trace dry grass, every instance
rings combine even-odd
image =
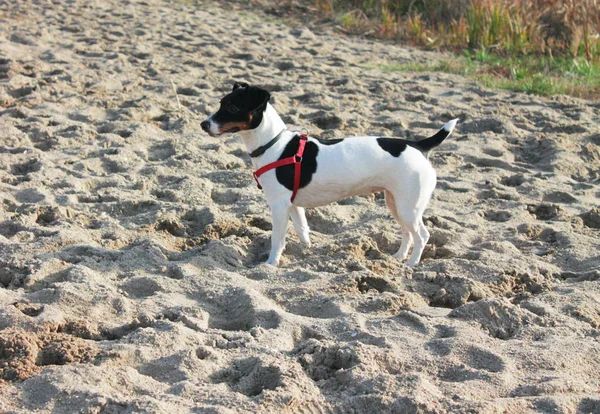
[[[459,50],[488,48],[498,54],[513,55],[543,54],[549,56],[561,56],[580,57],[591,60],[600,58],[600,0],[379,0],[314,0],[315,5],[323,14],[341,14],[340,20],[348,29],[358,32],[367,30],[383,37],[407,40],[423,46]]]

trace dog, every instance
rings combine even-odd
[[[386,204],[394,218],[401,224],[402,240],[400,248],[393,256],[400,260],[405,260],[413,243],[414,247],[406,265],[417,266],[430,235],[421,218],[436,185],[436,173],[426,157],[427,152],[441,143],[449,136],[459,119],[450,120],[434,136],[417,142],[402,139],[370,136],[325,140],[290,131],[270,103],[271,94],[266,90],[246,83],[235,82],[231,92],[221,99],[218,111],[202,122],[201,127],[205,132],[214,137],[226,134],[239,133],[251,158],[257,183],[264,191],[272,216],[271,250],[266,263],[277,267],[284,250],[288,221],[290,217],[301,242],[310,248],[309,228],[304,209],[328,204],[349,196],[366,195],[376,192],[384,191]]]

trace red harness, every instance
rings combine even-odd
[[[301,167],[302,158],[307,140],[307,133],[301,133],[300,137],[298,150],[294,156],[289,157],[275,161],[260,168],[256,171],[253,174],[259,188],[263,189],[258,180],[258,177],[271,170],[279,167],[291,164],[295,164],[294,177],[294,185],[291,200],[292,204],[300,187]]]

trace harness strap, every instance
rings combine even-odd
[[[299,146],[295,158],[295,166],[294,185],[293,192],[291,198],[291,202],[293,203],[300,186],[301,172],[301,168],[302,158],[307,140],[307,134],[301,134],[299,142]]]
[[[302,158],[307,140],[307,134],[302,133],[300,137],[298,149],[295,155],[293,156],[278,160],[262,167],[253,173],[254,178],[259,188],[262,189],[258,178],[265,173],[273,169],[294,163],[294,185],[291,200],[292,203],[296,196],[300,186],[301,172],[301,166]]]

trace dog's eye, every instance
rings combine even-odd
[[[227,111],[233,114],[238,112],[239,110],[240,109],[236,106],[232,104],[231,104],[227,107]]]

